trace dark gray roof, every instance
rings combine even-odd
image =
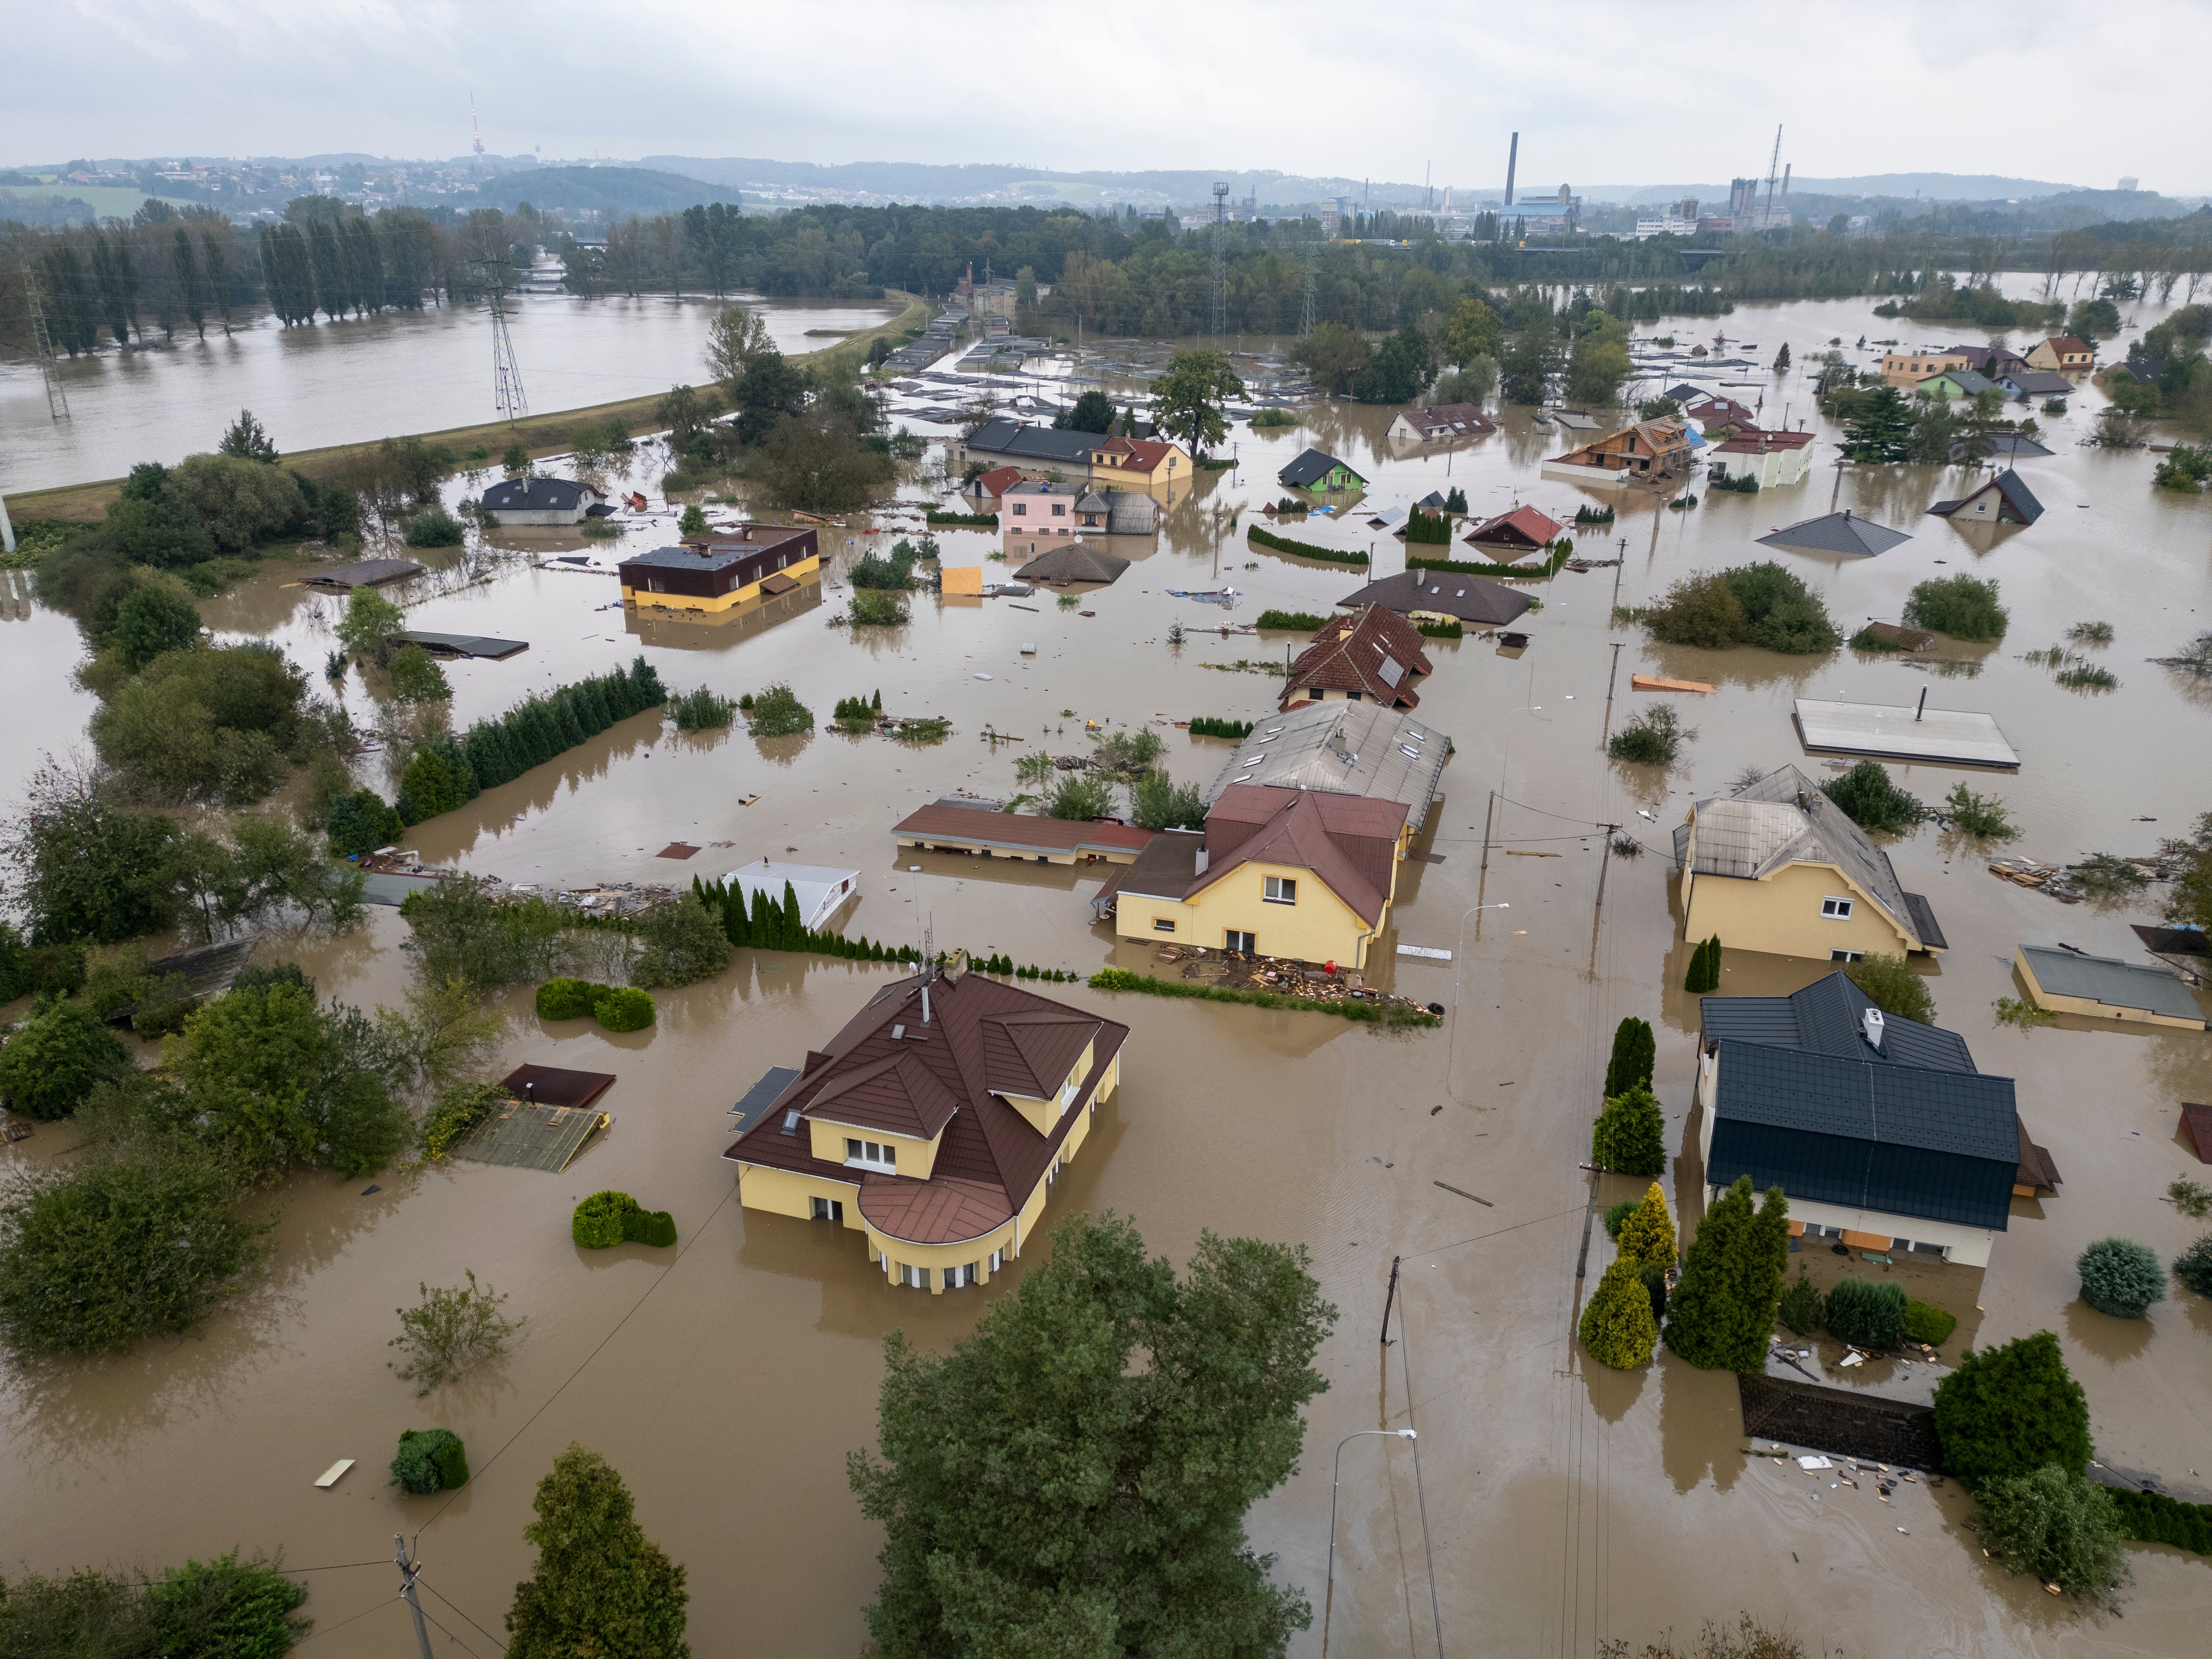
[[[481,501],[487,510],[574,511],[587,493],[596,500],[599,493],[574,481],[550,477],[530,477],[502,481],[486,489]]]
[[[1286,487],[1301,488],[1322,479],[1333,470],[1340,466],[1364,483],[1364,479],[1346,464],[1320,450],[1310,447],[1282,469],[1278,475],[1279,483]]]
[[[1863,1013],[1876,1006],[1845,974],[1838,970],[1790,995],[1778,997],[1706,996],[1700,1000],[1701,1034],[1707,1042],[1729,1040],[1924,1069],[1972,1073],[1976,1069],[1964,1039],[1954,1032],[1896,1016],[1885,1017],[1882,1048],[1872,1048],[1863,1036]]]
[[[398,636],[402,642],[422,646],[433,652],[448,652],[456,655],[498,660],[528,648],[528,642],[488,636],[457,635],[410,629],[404,631]]]
[[[1518,590],[1480,578],[1416,568],[1371,581],[1338,602],[1339,606],[1356,608],[1376,603],[1402,615],[1415,610],[1437,612],[1484,625],[1498,625],[1512,622],[1530,609],[1530,599]]]
[[[2021,1144],[2013,1080],[2008,1079],[1854,1059],[1723,1039],[1717,1059],[1713,1142],[1705,1179],[1723,1187],[1747,1173],[1755,1188],[1778,1185],[1792,1198],[1997,1231],[2006,1231]]]
[[[1093,449],[1102,440],[1098,434],[1023,424],[1004,419],[995,419],[986,423],[965,441],[970,453],[997,454],[1089,465]]]
[[[750,1127],[766,1109],[775,1102],[801,1073],[800,1069],[787,1066],[769,1066],[761,1078],[730,1110],[729,1115],[738,1120],[732,1127],[740,1131]]]
[[[2015,471],[2006,469],[1963,497],[1936,501],[1927,509],[1929,514],[1948,517],[1986,493],[1994,489],[2026,524],[2033,524],[2045,510]]]
[[[2206,1016],[2190,991],[2177,976],[2166,969],[2061,949],[2024,945],[2020,947],[2041,988],[2051,994],[2090,1000],[2114,1008],[2142,1009],[2174,1018],[2203,1021]]]
[[[2023,368],[2008,370],[2000,377],[2022,395],[2051,395],[2064,397],[2074,392],[2074,385],[2063,375],[2053,371]]]
[[[1047,551],[1014,572],[1018,580],[1030,580],[1111,583],[1127,570],[1131,561],[1078,542]]]
[[[421,574],[424,567],[409,559],[379,558],[359,561],[314,572],[303,579],[310,584],[345,587],[372,586]]]
[[[1756,539],[1761,544],[1863,555],[1876,555],[1911,538],[1910,535],[1857,516],[1847,509],[1802,521]]]
[[[1987,434],[1985,453],[1991,456],[2001,455],[2033,458],[2051,456],[2054,452],[2037,441],[2017,433],[1996,433]],[[1963,437],[1954,441],[1952,454],[1954,461],[1963,461],[1968,459],[1969,441]]]

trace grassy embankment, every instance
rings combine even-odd
[[[657,426],[655,409],[664,393],[583,408],[532,415],[510,425],[500,421],[414,434],[432,446],[441,445],[459,453],[481,444],[495,457],[511,443],[520,441],[534,457],[567,453],[573,446],[573,434],[585,423],[599,424],[611,416],[635,428]],[[74,522],[98,522],[116,496],[123,481],[120,477],[9,495],[9,514],[19,524],[40,520]],[[927,300],[897,290],[886,290],[886,298],[902,303],[899,315],[882,325],[791,360],[816,365],[845,356],[865,356],[872,342],[879,336],[897,343],[908,330],[926,323],[932,313]],[[355,458],[375,448],[380,440],[286,453],[282,465],[320,479],[332,476]]]

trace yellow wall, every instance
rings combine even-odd
[[[1061,1115],[1060,1097],[1069,1081],[1079,1086],[1094,1065],[1095,1041],[1087,1043],[1060,1085],[1049,1098],[1032,1097],[1000,1091],[1000,1097],[1018,1111],[1040,1134],[1049,1134]]]
[[[845,1141],[849,1138],[870,1140],[896,1147],[898,1175],[927,1180],[933,1167],[934,1156],[941,1136],[927,1140],[873,1129],[857,1127],[812,1117],[806,1119],[811,1129],[813,1157],[842,1165],[846,1157]]]
[[[940,567],[941,592],[951,595],[981,595],[983,588],[983,577],[981,566],[974,567]]]
[[[811,1198],[818,1196],[842,1204],[843,1226],[860,1231],[864,1227],[857,1206],[858,1171],[851,1182],[748,1164],[739,1167],[740,1200],[743,1206],[804,1219],[811,1218]]]
[[[1881,908],[1834,866],[1792,863],[1759,880],[1685,872],[1686,937],[1699,940],[1717,933],[1725,947],[1824,960],[1835,950],[1897,955],[1918,945],[1887,918]],[[1827,896],[1852,898],[1853,914],[1845,921],[1822,917],[1821,901]]]
[[[1116,927],[1120,937],[1170,941],[1221,950],[1230,929],[1253,933],[1257,954],[1363,968],[1368,945],[1387,921],[1389,901],[1373,930],[1310,869],[1251,862],[1198,893],[1187,902],[1124,893],[1116,899]],[[1298,883],[1296,904],[1270,903],[1264,899],[1266,876],[1290,877]],[[1176,923],[1172,934],[1156,930],[1153,922],[1161,917]]]
[[[807,555],[781,571],[766,572],[761,580],[713,597],[653,592],[649,589],[635,589],[625,582],[621,588],[622,601],[627,605],[639,605],[668,610],[720,612],[761,595],[762,585],[770,575],[781,574],[797,580],[818,573],[821,562],[817,555]]]
[[[2100,1002],[2091,999],[2051,994],[2041,987],[2024,951],[2016,950],[2015,964],[2037,1006],[2055,1012],[2067,1012],[2087,1017],[2191,1030],[2206,1030],[2206,1022],[2158,1013],[2146,1008],[2129,1007]]]

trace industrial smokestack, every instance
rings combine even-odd
[[[1505,185],[1504,204],[1510,209],[1513,204],[1516,172],[1517,166],[1517,153],[1518,134],[1516,131],[1512,134],[1509,155],[1508,175]]]

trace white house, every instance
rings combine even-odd
[[[1731,483],[1747,477],[1754,479],[1761,490],[1802,482],[1809,473],[1814,435],[1808,432],[1740,431],[1711,447],[1709,453],[1713,468]]]
[[[800,921],[808,930],[820,932],[829,927],[835,916],[857,895],[858,871],[774,862],[765,859],[730,871],[725,878],[732,888],[742,890],[749,909],[756,890],[764,892],[769,902],[781,907],[787,883],[799,902]]]
[[[482,508],[502,527],[574,526],[586,517],[590,508],[605,501],[604,495],[587,484],[571,480],[545,477],[526,477],[502,481],[488,488],[481,499]]]

